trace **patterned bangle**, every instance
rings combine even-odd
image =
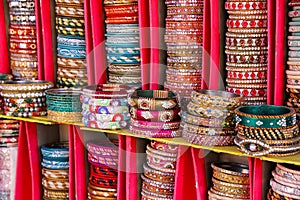
[[[180,82],[189,83],[197,83],[195,82],[201,83],[202,79],[201,77],[197,76],[189,76],[171,75],[167,74],[166,77],[166,81],[171,82],[177,82],[182,83]]]
[[[213,177],[216,179],[227,182],[238,184],[244,185],[247,184],[249,185],[249,181],[250,182],[248,177],[235,176],[220,172],[216,171],[213,171]]]
[[[86,51],[85,47],[81,48],[82,47],[76,48],[72,48],[71,50],[69,46],[66,46],[58,45],[57,52],[58,52],[57,55],[64,58],[81,59],[87,58],[86,57]]]
[[[95,197],[99,197],[101,200],[102,198],[109,199],[113,199],[117,198],[117,193],[115,192],[109,192],[105,191],[95,190],[89,187],[88,188],[88,195],[92,198],[90,199],[95,199],[91,197],[93,197],[94,195],[96,200],[99,199]]]
[[[21,42],[21,41],[18,43],[10,41],[10,48],[13,49],[20,49],[31,50],[35,50],[37,47],[36,42],[28,43],[30,42]]]
[[[242,72],[230,70],[230,71],[227,72],[227,77],[230,79],[248,80],[267,79],[267,72],[266,70],[260,71],[254,71]]]
[[[77,68],[86,68],[86,60],[84,59],[71,59],[58,57],[57,60],[58,66],[68,67]]]
[[[146,148],[146,152],[151,154],[161,156],[165,156],[167,160],[169,157],[170,159],[177,158],[178,154],[176,153],[170,153],[159,150],[153,148],[148,144]]]
[[[230,146],[234,144],[234,140],[235,136],[218,136],[200,135],[191,133],[184,131],[182,131],[182,135],[185,140],[190,143],[205,146]]]
[[[229,19],[238,20],[250,20],[255,19],[253,20],[262,19],[266,19],[269,17],[266,15],[229,15]]]
[[[88,188],[89,188],[100,191],[115,192],[116,194],[117,190],[114,188],[107,188],[99,187],[90,183],[88,184]]]
[[[242,34],[253,34],[258,33],[256,34],[263,33],[267,33],[268,31],[268,29],[266,28],[228,28],[229,33],[230,32]]]
[[[174,193],[174,187],[172,188],[173,187],[167,188],[163,185],[165,184],[156,184],[161,182],[146,183],[148,182],[143,181],[142,185],[142,189],[147,191],[150,192],[154,192],[158,194],[171,195]],[[143,177],[146,178],[142,174],[142,180],[143,178]]]
[[[69,182],[67,181],[63,182],[62,180],[50,180],[43,178],[42,180],[42,184],[46,189],[53,190],[68,190],[69,186]]]
[[[9,1],[9,7],[10,9],[14,8],[18,8],[22,9],[27,8],[25,9],[30,9],[35,7],[34,1],[25,2],[19,1]]]
[[[148,192],[144,190],[142,190],[141,192],[142,198],[141,196],[141,200],[171,200],[173,199],[173,195],[159,195],[155,193]]]
[[[227,61],[230,62],[242,63],[249,64],[249,63],[252,64],[266,63],[267,59],[267,55],[258,55],[260,56],[256,55],[231,55],[227,54]]]
[[[178,153],[178,147],[177,145],[173,145],[165,143],[163,143],[155,141],[151,141],[151,143],[150,143],[152,148],[158,150],[169,153],[176,154]]]
[[[69,170],[51,170],[46,168],[42,168],[42,175],[47,179],[57,179],[61,180],[64,179],[68,179],[69,177]]]
[[[88,120],[93,120],[101,122],[112,122],[125,121],[129,121],[130,119],[130,115],[129,113],[125,114],[98,114],[83,110],[82,113],[82,117]]]
[[[100,122],[92,120],[83,119],[82,121],[86,127],[101,129],[106,129],[110,130],[121,129],[126,128],[129,124],[129,122],[127,121],[111,122]]]
[[[97,186],[95,187],[111,188],[116,188],[117,186],[117,180],[115,179],[106,179],[106,180],[102,178],[98,178],[94,176],[91,176],[90,179],[89,178],[91,184]]]
[[[63,191],[49,190],[45,188],[43,188],[44,194],[43,192],[44,198],[46,200],[46,198],[52,198],[67,199],[69,198],[69,192],[67,191]]]
[[[235,110],[235,119],[237,124],[239,124],[252,127],[269,128],[281,128],[289,126],[292,126],[296,124],[296,118],[295,111],[292,109],[287,107],[281,106],[263,105],[265,106],[249,106],[245,107],[245,106],[240,107]]]
[[[84,46],[84,48],[86,44],[85,43],[85,39],[81,37],[74,36],[70,36],[58,35],[57,37],[57,41],[59,45],[66,46]]]
[[[296,124],[290,127],[282,128],[256,128],[245,126],[239,124],[238,126],[237,124],[237,131],[239,135],[246,137],[250,139],[265,140],[283,140],[295,138],[299,133],[299,129],[297,124],[296,126]]]
[[[272,170],[272,173],[274,180],[275,181],[286,186],[290,187],[294,187],[300,184],[299,183],[299,182],[291,180],[291,179],[283,177],[276,173],[275,169],[273,172]]]
[[[244,198],[249,199],[250,197],[250,186],[249,184],[243,185],[239,184],[229,183],[217,180],[218,179],[212,178],[213,185],[213,189],[217,191],[222,192],[226,194],[233,195],[237,197],[238,198]]]
[[[111,156],[118,157],[118,148],[116,146],[112,146],[104,145],[106,146],[101,145],[101,146],[90,142],[88,143],[87,144],[87,148],[88,152],[94,155],[96,155]]]
[[[92,163],[96,163],[101,165],[110,166],[108,167],[114,168],[118,166],[118,157],[114,157],[108,156],[98,155],[92,154],[88,152],[88,160],[92,162]]]
[[[10,14],[10,20],[12,24],[20,24],[33,25],[31,24],[35,23],[36,17],[35,19],[35,15],[16,15]]]
[[[300,181],[300,171],[292,165],[286,165],[280,164],[278,163],[275,169],[277,174],[294,182],[294,181],[296,182]]]
[[[91,164],[90,167],[91,174],[95,174],[99,176],[103,176],[110,177],[116,177],[118,175],[118,171],[116,169],[108,167],[101,167],[94,165]]]
[[[9,33],[11,37],[15,37],[13,36],[20,37],[18,36],[25,37],[23,36],[27,37],[31,37],[36,36],[36,27],[34,26],[21,26],[11,25],[9,29]]]
[[[238,163],[229,163],[223,162],[225,163],[212,163],[211,166],[213,169],[213,170],[221,173],[228,174],[233,176],[246,177],[249,179],[249,167],[246,165]]]
[[[81,95],[80,100],[82,104],[91,105],[97,106],[95,105],[102,106],[128,106],[127,99],[127,98],[104,99],[96,99],[83,95]]]
[[[268,10],[267,9],[264,9],[260,10],[229,10],[226,12],[230,15],[266,15],[268,14]]]
[[[224,200],[233,200],[231,199],[240,200],[245,200],[245,198],[241,198],[233,195],[225,194],[221,192],[217,191],[212,188],[208,191],[209,199]]]
[[[225,9],[228,10],[262,10],[267,9],[267,2],[263,1],[257,1],[259,2],[252,1],[254,2],[225,2]]]
[[[199,6],[200,7],[184,7],[168,6],[167,9],[167,15],[169,16],[174,15],[178,15],[178,13],[183,14],[200,15],[204,14],[203,13],[203,8]]]
[[[119,84],[101,84],[103,85],[99,85],[85,86],[82,90],[83,95],[87,96],[91,96],[95,98],[97,97],[98,98],[123,98],[127,97],[128,93],[133,89],[125,85]]]
[[[181,126],[183,130],[184,131],[195,134],[203,135],[214,136],[224,136],[235,135],[235,132],[233,128],[225,128],[209,127],[197,126],[182,122]]]
[[[226,21],[226,24],[228,28],[263,28],[267,27],[267,20],[261,20],[263,19],[255,20],[230,20],[230,19]]]
[[[133,107],[130,108],[130,113],[132,118],[138,120],[150,121],[163,122],[170,122],[176,120],[177,120],[180,118],[178,114],[180,111],[180,109],[178,108],[173,110],[155,111],[148,111],[137,109]]]
[[[267,37],[255,38],[242,38],[230,37],[226,37],[226,45],[229,46],[247,47],[266,47],[268,46]]]
[[[180,121],[166,122],[151,122],[140,120],[131,119],[131,124],[136,127],[145,128],[154,129],[171,130],[178,129],[180,126]]]
[[[267,93],[267,88],[263,89],[254,89],[240,88],[236,88],[226,87],[226,91],[240,95],[246,96],[244,98],[244,102],[247,97],[266,97]]]
[[[34,61],[32,62],[24,61],[20,61],[12,60],[11,58],[11,67],[15,67],[30,68],[37,68],[38,62]]]
[[[138,5],[136,4],[128,4],[130,5],[107,6],[104,7],[105,13],[107,18],[111,18],[123,16],[124,13],[126,13],[126,16],[138,16]]]
[[[276,191],[281,191],[288,194],[295,196],[298,196],[299,199],[300,196],[300,190],[296,187],[298,186],[293,187],[289,187],[285,185],[281,184],[277,182],[273,179],[271,179],[270,182],[270,184],[273,190]]]
[[[47,112],[48,114],[47,116],[50,121],[58,122],[71,123],[80,123],[82,121],[82,117],[81,112],[64,112],[48,110]]]
[[[270,197],[270,200],[274,199],[274,198],[278,199],[289,200],[293,200],[299,198],[299,196],[293,195],[280,191],[276,191],[276,192],[271,188],[269,191],[268,196],[268,200]]]
[[[129,113],[129,109],[128,106],[98,106],[82,104],[82,109],[91,112],[101,114],[125,114]]]
[[[62,27],[61,28],[57,30],[58,34],[66,35],[75,36],[85,36],[85,33],[82,31],[69,31],[64,29],[66,28]]]
[[[177,97],[173,92],[160,90],[136,90],[136,91],[130,94],[128,98],[128,102],[130,106],[135,107],[135,105],[138,109],[147,110],[167,110],[176,108],[178,105],[178,101]]]
[[[147,129],[136,127],[132,125],[131,124],[129,128],[131,133],[138,135],[154,138],[169,138],[180,137],[181,135],[181,131],[177,130],[167,130],[151,129]]]
[[[84,15],[84,11],[83,7],[63,7],[59,5],[56,5],[56,14],[61,16],[65,16],[74,17],[74,16],[79,17],[83,17]]]
[[[267,79],[256,79],[254,80],[250,79],[252,80],[246,79],[248,80],[236,79],[231,79],[227,78],[226,81],[229,84],[244,84],[242,85],[247,84],[267,84]]]
[[[31,81],[8,81],[3,84],[1,84],[0,89],[3,91],[39,91],[48,89],[54,86],[53,85],[51,82],[37,80],[33,80]]]

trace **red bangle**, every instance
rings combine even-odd
[[[138,16],[138,5],[136,4],[131,4],[131,5],[113,6],[105,6],[104,9],[107,17],[117,17],[126,15],[127,16]]]
[[[104,167],[104,166],[102,167],[94,165],[91,164],[90,167],[91,174],[96,174],[100,176],[103,175],[101,176],[105,176],[114,177],[118,175],[118,171],[115,169],[108,167]]]
[[[19,54],[34,55],[32,54],[36,55],[37,53],[37,51],[35,50],[26,50],[14,49],[10,48],[10,52],[13,53]]]
[[[226,87],[226,91],[240,95],[242,95],[248,97],[262,97],[266,96],[267,92],[267,89],[266,88],[262,89],[263,88],[258,89],[254,89],[253,87],[253,89],[241,88],[236,88]]]
[[[227,60],[228,62],[237,63],[253,64],[256,63],[254,64],[261,63],[266,63],[267,61],[267,59],[268,55],[231,55],[227,54]]]
[[[34,26],[22,26],[14,25],[10,25],[9,32],[10,36],[36,36],[36,27]]]
[[[267,77],[267,71],[258,71],[246,72],[242,72],[228,71],[227,73],[227,77],[233,79],[245,79],[249,80],[258,79],[266,79]]]
[[[246,2],[246,1],[244,2],[225,2],[225,9],[228,10],[260,10],[267,9],[267,3],[266,1],[262,1],[254,2],[256,1],[250,2]]]
[[[24,43],[18,42],[20,43],[10,41],[10,47],[11,49],[15,49],[22,50],[20,49],[29,50],[34,50],[38,47],[37,46],[35,42],[30,43],[28,42],[29,43]]]
[[[97,187],[110,188],[116,188],[117,186],[117,179],[107,179],[99,178],[94,176],[90,176],[90,178],[89,179],[91,184]]]
[[[201,84],[201,80],[202,80],[201,76],[195,76],[187,75],[189,76],[176,75],[178,76],[174,75],[167,74],[166,77],[166,81],[171,82],[188,83],[197,83]]]
[[[266,47],[268,46],[268,42],[267,37],[253,38],[238,38],[226,37],[226,45],[229,46],[247,47]]]
[[[133,119],[149,121],[166,122],[171,122],[171,121],[180,119],[179,115],[178,115],[180,111],[180,108],[172,110],[156,111],[147,111],[139,109],[133,108],[135,107],[131,107],[130,110],[131,116]]]
[[[262,28],[267,27],[267,20],[227,20],[226,24],[228,28]]]
[[[166,29],[172,29],[176,28],[177,30],[180,29],[186,30],[197,29],[202,29],[203,25],[203,23],[196,21],[189,22],[185,21],[179,22],[175,22],[167,21],[166,24]]]

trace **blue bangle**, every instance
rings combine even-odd
[[[44,163],[43,161],[41,164],[44,168],[56,170],[68,170],[69,168],[69,164],[65,166],[53,165]]]
[[[58,34],[57,39],[58,46],[79,46],[77,47],[81,46],[85,47],[86,45],[85,39],[84,37],[76,36],[69,36],[63,35],[59,35]]]
[[[46,160],[48,160],[44,163],[47,163],[47,161],[51,161],[62,162],[69,162],[69,155],[68,155],[65,157],[60,157],[46,156],[43,155],[43,161]]]
[[[57,53],[58,51],[57,55],[60,57],[67,58],[75,58],[82,59],[86,58],[86,49],[84,48],[72,48],[72,49],[67,46],[58,46],[57,49]]]

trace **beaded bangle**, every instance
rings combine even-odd
[[[242,95],[245,97],[243,98],[245,104],[247,98],[250,97],[266,97],[267,93],[267,87],[265,88],[252,89],[244,88],[239,88],[241,87],[236,88],[226,87],[226,91],[240,95]]]
[[[296,124],[290,127],[282,128],[256,128],[245,126],[238,124],[236,129],[239,135],[243,136],[250,139],[265,140],[281,140],[290,139],[294,138],[299,135],[299,129],[297,124],[296,126]]]
[[[145,190],[149,192],[154,192],[158,194],[168,195],[172,195],[174,192],[174,188],[166,188],[162,186],[164,185],[154,185],[157,183],[148,183],[144,181],[142,184],[142,188],[145,192]],[[143,175],[142,176],[143,178]]]
[[[217,180],[218,179],[212,178],[213,185],[213,189],[219,192],[222,192],[226,194],[233,195],[237,197],[241,197],[250,198],[250,186],[249,184],[243,185],[239,184],[229,183]]]
[[[275,169],[277,174],[294,182],[294,181],[296,182],[300,181],[300,170],[296,167],[298,166],[290,165],[277,164],[276,168]]]
[[[131,119],[131,124],[136,127],[146,128],[150,129],[154,129],[171,130],[178,129],[180,126],[180,121],[166,122],[151,122],[139,120]]]
[[[21,117],[25,117],[40,116],[46,116],[47,114],[47,112],[45,111],[28,112],[21,112],[15,111],[17,112],[10,112],[6,111],[3,113],[7,116]]]
[[[235,119],[237,124],[240,124],[246,126],[264,128],[284,128],[282,127],[292,126],[296,124],[296,118],[295,111],[292,109],[287,107],[281,106],[264,105],[260,106],[244,106],[240,107],[235,110]]]
[[[270,184],[273,190],[276,191],[281,191],[283,192],[291,195],[300,197],[300,189],[299,189],[296,187],[289,187],[285,185],[281,184],[277,182],[273,179],[271,179],[270,182]]]
[[[161,122],[170,122],[176,120],[177,120],[180,118],[178,114],[180,111],[180,109],[178,108],[173,110],[155,111],[148,111],[137,109],[133,107],[131,107],[130,110],[131,117],[136,120],[152,121]]]
[[[141,199],[144,200],[173,200],[173,196],[169,196],[169,198],[162,197],[158,197],[149,192],[149,194],[146,194],[145,191],[142,191],[141,194],[142,195]],[[150,195],[151,194],[153,195]]]
[[[129,122],[128,121],[112,122],[100,122],[92,120],[83,119],[82,121],[86,127],[101,129],[106,129],[110,130],[121,129],[126,128],[129,124]]]
[[[8,81],[0,85],[0,89],[3,91],[19,91],[17,92],[24,91],[36,91],[45,90],[50,88],[54,86],[53,85],[51,82],[37,80],[33,80],[31,81]]]
[[[129,128],[131,133],[144,136],[156,138],[168,138],[179,137],[181,136],[181,132],[178,130],[168,130],[152,129],[148,129],[144,128],[136,127],[131,124]]]
[[[235,135],[235,132],[233,128],[225,128],[209,127],[197,126],[186,123],[182,123],[181,126],[183,131],[184,131],[195,134],[211,136],[224,136]]]
[[[230,2],[225,2],[225,9],[228,10],[262,10],[267,9],[267,2],[263,1],[261,1],[255,2],[257,1],[249,2],[234,2],[228,1]]]
[[[147,145],[146,150],[147,148],[147,152],[155,154],[161,156],[165,156],[167,158],[177,158],[178,154],[176,153],[169,153],[159,150],[153,148],[149,145]]]
[[[144,110],[165,110],[172,109],[178,106],[178,100],[175,94],[172,92],[160,90],[136,90],[136,91],[129,95],[128,100],[129,105],[132,106],[137,106],[137,108]]]
[[[235,136],[215,136],[201,135],[190,133],[186,131],[182,131],[182,135],[185,140],[190,143],[205,146],[229,146],[234,144],[234,140]]]
[[[15,143],[19,142],[18,141],[18,137],[12,136],[10,137],[0,137],[0,144]]]
[[[175,174],[171,173],[162,172],[155,170],[152,169],[146,164],[143,165],[144,171],[144,176],[152,180],[161,182],[166,183],[174,183],[175,181]]]
[[[118,148],[116,146],[100,145],[102,146],[92,143],[87,143],[87,148],[88,152],[89,152],[94,155],[113,156],[116,157],[118,156]]]
[[[177,145],[173,145],[165,143],[163,143],[155,141],[151,141],[151,143],[150,143],[152,148],[158,150],[169,153],[176,154],[178,153],[178,147]]]

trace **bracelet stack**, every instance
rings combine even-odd
[[[137,90],[128,96],[128,102],[130,106],[131,121],[130,128],[131,133],[150,137],[163,138],[169,138],[181,136],[181,134],[179,130],[180,120],[179,114],[180,110],[179,102],[178,102],[177,97],[173,92],[161,90]]]
[[[46,144],[41,147],[42,159],[42,175],[43,197],[45,199],[60,199],[65,200],[69,199],[69,144],[66,142],[57,142],[59,143]]]
[[[276,168],[272,173],[273,177],[270,182],[271,188],[269,191],[268,195],[268,199],[281,200],[279,199],[289,200],[300,199],[300,187],[299,189],[300,181],[300,173],[299,166],[289,165],[277,164]]]
[[[0,72],[0,84],[12,79],[13,77],[12,75],[6,74],[1,74]],[[3,114],[4,108],[4,103],[3,96],[0,95],[0,113]]]
[[[0,85],[1,95],[4,101],[4,114],[7,116],[22,117],[41,116],[45,116],[47,113],[46,103],[45,90],[46,90],[54,86],[51,82],[36,80],[30,81],[8,81]]]
[[[14,193],[14,186],[12,181],[12,177],[16,178],[15,177],[14,172],[15,174],[15,170],[14,165],[10,164],[13,163],[16,158],[18,141],[19,129],[19,122],[14,120],[8,120],[2,119],[4,120],[0,120],[0,199],[7,200],[13,199]]]
[[[82,121],[86,127],[102,129],[122,129],[128,127],[130,119],[130,115],[127,100],[128,93],[132,90],[130,87],[124,85],[112,84],[102,84],[104,85],[90,86],[85,86],[82,90],[81,100],[82,106]]]
[[[38,75],[37,62],[38,64],[37,47],[36,22],[35,9],[35,0],[24,1],[12,0],[8,0],[9,5],[10,27],[9,25],[10,47],[11,69],[13,74],[15,78],[22,79],[37,79]]]
[[[298,22],[299,14],[299,4],[296,3],[292,1],[290,1],[289,6],[293,8],[288,14],[290,18],[289,27],[290,36],[288,36],[288,45],[289,49],[288,54],[288,59],[287,63],[289,67],[289,68],[286,72],[287,81],[286,90],[287,94],[288,92],[289,97],[286,103],[287,105],[288,106],[295,109],[297,113],[297,119],[300,119],[300,111],[299,113],[300,103],[299,97],[300,89],[300,50],[300,23]]]
[[[117,199],[117,188],[118,166],[118,140],[109,144],[95,144],[91,142],[87,143],[88,156],[88,160],[90,164],[90,175],[88,189],[88,199]]]
[[[228,30],[226,34],[226,42],[225,51],[227,58],[226,68],[227,72],[227,77],[226,81],[227,85],[226,90],[232,93],[244,96],[245,105],[257,105],[266,104],[267,96],[267,82],[268,50],[268,27],[267,20],[268,6],[267,0],[251,0],[253,1],[243,0],[239,1],[233,0],[227,0],[225,7],[230,18],[226,22]]]
[[[119,84],[123,84],[135,86],[139,86],[141,83],[140,50],[139,39],[138,0],[129,0],[131,1],[123,0],[118,1],[110,0],[104,0],[104,8],[106,16],[106,44],[105,42],[106,47],[108,68],[108,82],[113,83]]]
[[[71,0],[62,2],[58,0],[56,0],[56,18],[57,40],[57,87],[64,88],[80,88],[87,84],[86,52],[84,17],[84,0]]]
[[[190,93],[195,89],[201,89],[202,59],[202,51],[203,29],[203,16],[204,0],[188,0],[184,1],[172,0],[166,0],[165,2],[167,6],[166,29],[166,33],[164,38],[167,45],[167,52],[168,56],[167,60],[166,81],[164,85],[165,89],[170,90],[178,94],[181,98],[183,100],[190,97]]]
[[[262,105],[260,106],[244,106],[240,107],[235,110],[235,120],[237,124],[236,131],[237,129],[237,136],[235,139],[235,143],[240,149],[244,153],[254,156],[261,156],[266,155],[281,156],[292,155],[298,153],[300,149],[299,143],[300,139],[299,134],[299,129],[296,123],[296,115],[294,110],[288,107],[268,105]]]
[[[151,141],[151,145],[147,145],[146,155],[147,157],[147,163],[145,163],[143,167],[144,169],[144,174],[141,176],[142,180],[142,200],[154,199],[158,199],[171,200],[173,199],[175,180],[176,163],[178,152],[178,146],[161,143],[155,141]]]
[[[211,165],[213,169],[213,177],[212,179],[213,185],[209,191],[209,200],[219,200],[223,199],[230,200],[250,200],[250,186],[249,173],[248,166],[243,164],[235,163],[212,163]]]
[[[181,115],[182,121],[181,125],[183,138],[187,141],[191,143],[206,146],[226,146],[233,145],[235,136],[236,135],[234,129],[235,125],[233,121],[234,109],[241,105],[242,101],[242,97],[238,95],[223,91],[211,90],[194,90],[191,95],[191,100],[187,106],[187,111],[182,111]]]
[[[47,115],[48,119],[53,121],[60,122],[81,122],[82,120],[82,105],[80,101],[81,90],[73,89],[69,88],[71,89],[50,89],[46,91]]]

